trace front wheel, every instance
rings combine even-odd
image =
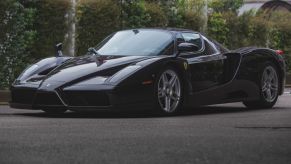
[[[155,92],[157,101],[157,105],[160,110],[164,113],[169,114],[176,113],[180,107],[182,102],[182,84],[179,76],[175,70],[171,68],[167,68],[159,74],[155,86]]]
[[[243,102],[246,107],[251,108],[272,108],[275,104],[278,98],[278,93],[279,93],[278,89],[279,87],[279,83],[278,74],[275,65],[271,63],[267,63],[266,65],[265,63],[263,70],[261,74],[260,96],[260,99],[256,101],[247,102]]]

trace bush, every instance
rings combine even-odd
[[[54,45],[58,42],[64,42],[68,24],[65,17],[70,7],[69,0],[29,0],[25,1],[19,0],[1,0],[0,3],[0,46],[0,55],[1,59],[0,64],[1,69],[0,76],[0,88],[7,88],[11,83],[29,63],[41,58],[54,55]]]
[[[1,28],[0,35],[0,70],[1,68],[0,77],[0,89],[4,89],[8,87],[12,82],[26,66],[30,58],[28,54],[30,54],[29,49],[32,49],[35,40],[36,32],[31,29],[35,15],[35,10],[30,8],[26,8],[17,1],[15,0],[2,0],[0,3],[0,30]]]
[[[290,74],[291,72],[291,21],[290,23],[291,17],[291,12],[279,11],[274,13],[268,18],[272,27],[268,36],[270,41],[269,42],[269,47],[273,48],[274,49],[280,49],[284,51],[287,64],[287,70]]]
[[[208,35],[220,42],[224,44],[230,49],[234,49],[247,46],[268,47],[274,49],[281,49],[286,53],[285,57],[288,64],[287,67],[287,71],[291,73],[291,22],[290,24],[291,16],[291,12],[281,11],[277,12],[267,13],[260,11],[256,14],[256,13],[252,11],[241,14],[243,15],[238,15],[238,9],[242,4],[242,0],[213,0],[209,6],[213,8],[214,13],[209,16],[208,23]]]
[[[179,5],[179,11],[182,16],[183,22],[183,28],[186,28],[198,31],[204,32],[206,23],[206,19],[205,6],[206,5],[205,0],[188,0],[186,1],[181,1]]]
[[[156,3],[151,2],[149,3],[145,3],[145,11],[146,13],[149,17],[148,21],[145,25],[148,27],[166,27],[168,23],[168,20],[166,14],[163,10],[161,6],[156,4]]]
[[[212,0],[209,5],[209,7],[210,7],[216,12],[221,12],[219,13],[228,12],[237,12],[239,8],[243,5],[243,0]]]
[[[207,34],[212,38],[216,40],[220,43],[226,45],[228,44],[227,36],[229,32],[229,28],[227,26],[226,21],[221,13],[213,13],[208,19],[208,29]]]
[[[111,33],[117,30],[120,26],[120,12],[121,14],[120,8],[117,3],[112,0],[80,0],[77,7],[77,21],[78,19],[77,28],[77,42],[76,40],[77,48],[76,50],[78,55],[82,55],[86,52],[88,48],[94,46],[100,42],[105,37]]]
[[[122,28],[139,28],[147,26],[147,25],[151,18],[149,14],[149,13],[146,12],[145,4],[147,3],[143,0],[125,0],[122,4],[122,19],[123,25],[122,23]]]
[[[36,9],[36,16],[34,22],[33,27],[37,32],[35,44],[31,50],[31,57],[37,59],[43,58],[49,56],[53,56],[55,52],[54,45],[62,41],[64,45],[65,50],[67,46],[66,34],[68,30],[68,23],[67,19],[70,8],[70,0],[28,0],[30,1],[25,1],[24,5],[28,7]]]

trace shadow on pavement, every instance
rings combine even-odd
[[[188,116],[202,115],[221,114],[229,113],[244,112],[251,112],[261,110],[276,110],[281,109],[283,108],[275,107],[271,109],[253,109],[251,110],[244,107],[236,107],[214,106],[205,106],[207,107],[192,108],[192,109],[188,108],[181,111],[181,112],[177,113],[174,115],[166,115],[151,111],[117,111],[119,112],[113,111],[109,111],[87,112],[67,112],[63,114],[48,114],[41,111],[38,113],[15,113],[12,115],[17,115],[34,117],[53,118],[144,118],[167,117]]]

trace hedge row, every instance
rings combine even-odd
[[[60,42],[64,42],[64,48],[66,49],[68,43],[67,36],[69,26],[68,18],[68,14],[71,7],[70,4],[70,0],[27,0],[23,2],[24,6],[28,8],[32,8],[36,10],[35,17],[33,24],[33,29],[37,32],[35,41],[33,47],[31,50],[31,56],[37,59],[45,57],[50,56],[54,53],[54,45]]]
[[[25,8],[15,0],[1,0],[0,3],[0,60],[0,89],[8,86],[20,72],[25,66],[29,61],[30,57],[28,54],[32,53],[28,50],[32,49],[36,35],[36,31],[32,29],[33,22],[36,11],[33,9],[27,9]]]
[[[205,15],[203,11],[205,4],[204,0],[195,0],[190,1],[186,0],[159,1],[153,0],[79,0],[77,8],[77,16],[78,20],[77,27],[77,55],[81,55],[85,53],[88,47],[93,46],[100,42],[105,37],[114,31],[122,29],[148,27],[175,27],[188,28],[196,30],[203,30],[204,24],[206,24],[205,19]]]
[[[95,46],[98,42],[102,40],[107,35],[119,29],[120,23],[120,9],[118,5],[111,0],[80,0],[77,7],[77,22],[78,20],[77,31],[76,54],[81,55],[85,53],[89,47]]]
[[[239,16],[235,13],[231,12],[227,12],[221,13],[220,12],[214,13],[209,17],[208,26],[208,35],[227,46],[230,49],[236,49],[242,47],[252,46],[263,47],[268,47],[274,49],[279,49],[285,52],[284,56],[287,62],[287,71],[291,72],[291,13],[282,11],[274,12],[271,15],[263,12],[255,14],[252,10],[243,14]]]
[[[66,46],[66,41],[65,39],[68,27],[67,14],[70,8],[70,0],[1,0],[0,3],[0,68],[0,89],[7,88],[11,83],[29,63],[33,63],[34,61],[54,54],[54,45],[58,42],[65,42],[65,48]]]

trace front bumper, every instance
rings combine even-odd
[[[10,107],[20,109],[27,109],[38,110],[42,109],[47,110],[66,109],[74,111],[87,111],[110,110],[143,110],[153,108],[153,101],[151,101],[151,94],[148,89],[141,91],[137,94],[136,90],[132,89],[124,91],[119,92],[115,90],[115,86],[107,86],[102,89],[98,88],[98,90],[79,88],[73,87],[75,88],[59,89],[59,88],[51,90],[44,90],[32,87],[22,86],[11,86],[11,98]]]

